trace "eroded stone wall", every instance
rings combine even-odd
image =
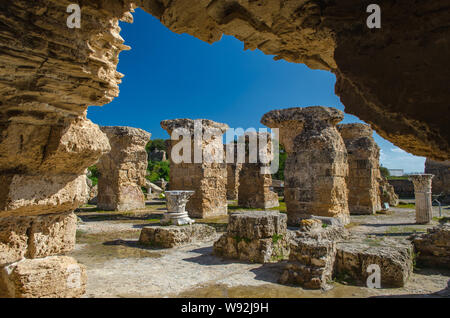
[[[381,209],[379,186],[378,180],[381,178],[379,167],[379,158],[380,150],[372,136],[373,132],[369,125],[353,123],[351,124],[344,124],[338,125],[338,129],[344,141],[347,150],[349,169],[349,173],[346,179],[349,192],[348,197],[348,202],[350,214],[374,214]]]
[[[145,147],[150,138],[151,134],[141,129],[129,127],[111,126],[105,126],[100,128],[108,137],[111,148],[110,152],[101,157],[97,165],[99,173],[98,184],[98,208],[102,210],[110,210],[125,211],[137,209],[141,209],[145,207],[145,197],[140,187],[146,186],[147,158],[147,153]]]
[[[198,121],[202,127],[199,132],[198,139],[194,136],[195,127],[194,120],[190,119],[176,119],[172,120],[166,120],[161,122],[161,127],[167,131],[171,136],[174,131],[185,132],[185,136],[189,138],[187,146],[192,155],[185,161],[181,158],[175,159],[174,155],[182,154],[181,148],[177,151],[172,149],[180,142],[183,142],[184,137],[174,140],[170,140],[168,150],[170,162],[170,181],[169,186],[170,190],[191,190],[196,191],[185,207],[191,217],[203,218],[223,215],[227,215],[227,200],[226,196],[227,192],[226,186],[227,182],[227,168],[224,162],[222,136],[228,128],[227,124],[218,123],[210,120],[202,119]],[[200,163],[196,163],[195,153],[198,149],[202,155]],[[215,162],[213,157],[221,153],[221,160]],[[209,137],[205,135],[211,133]],[[197,142],[197,147],[193,144]],[[210,158],[208,163],[207,157]]]
[[[301,219],[311,217],[311,215],[339,218],[343,223],[349,223],[348,192],[345,179],[348,174],[348,168],[347,153],[344,142],[335,125],[343,119],[343,113],[337,109],[318,106],[301,108],[291,108],[271,111],[263,116],[261,123],[272,128],[279,128],[281,145],[283,144],[288,154],[285,166],[285,198],[288,216],[288,224],[297,225]]]

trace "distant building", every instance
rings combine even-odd
[[[404,170],[402,169],[388,169],[388,170],[390,174],[390,176],[394,176],[399,177],[404,175]]]

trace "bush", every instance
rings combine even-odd
[[[287,154],[283,146],[280,143],[279,148],[279,167],[278,171],[274,174],[273,173],[272,177],[277,180],[283,180],[284,182],[284,175],[285,163],[287,158]]]
[[[169,161],[149,161],[148,164],[148,174],[147,178],[150,182],[154,182],[163,179],[167,181],[169,181]]]
[[[99,174],[98,167],[97,169],[96,165],[92,165],[94,166],[88,167],[88,171],[92,174],[89,177],[89,178],[92,182],[93,187],[94,186],[98,184],[98,180]]]

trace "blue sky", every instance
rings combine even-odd
[[[122,30],[121,35],[132,50],[121,53],[118,70],[125,75],[120,86],[120,96],[111,103],[101,107],[89,107],[88,118],[100,125],[117,125],[141,128],[152,133],[152,138],[169,138],[168,134],[160,127],[160,121],[167,119],[182,118],[205,118],[225,123],[234,128],[264,127],[259,121],[264,113],[274,109],[314,105],[331,106],[344,111],[344,107],[334,92],[335,76],[329,72],[309,69],[305,65],[273,60],[273,56],[265,55],[259,51],[244,51],[242,42],[230,36],[224,36],[222,40],[211,45],[186,34],[179,35],[172,32],[165,27],[155,18],[139,9],[134,14],[135,20],[133,24],[121,23]],[[388,168],[402,168],[407,172],[423,172],[425,158],[412,156],[375,134],[375,139],[382,149],[381,163]],[[357,117],[346,114],[343,123],[360,122]]]

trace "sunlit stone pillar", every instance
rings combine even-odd
[[[349,169],[349,174],[347,178],[347,186],[349,191],[348,200],[350,214],[360,215],[365,214],[375,214],[381,207],[378,181],[381,177],[379,166],[379,158],[380,150],[372,136],[373,131],[369,125],[358,123],[353,123],[349,124],[342,124],[338,125],[338,129],[343,139],[347,149]]]
[[[191,190],[195,192],[187,204],[186,208],[190,217],[202,218],[227,215],[227,197],[226,199],[227,170],[223,154],[223,135],[228,128],[228,125],[204,119],[197,120],[187,119],[176,119],[172,120],[166,120],[161,122],[161,127],[167,131],[171,137],[168,151],[170,162],[170,180],[169,184],[170,190]]]
[[[278,195],[269,189],[272,185],[272,177],[268,170],[270,164],[268,159],[272,156],[272,139],[271,134],[259,132],[260,133],[250,132],[251,133],[246,133],[245,138],[247,138],[249,148],[252,148],[259,156],[255,158],[257,162],[251,162],[249,153],[245,155],[245,163],[242,164],[242,168],[239,175],[238,205],[248,208],[253,208],[266,209],[279,206]],[[268,158],[261,160],[262,155]],[[264,143],[264,148],[260,147]],[[241,141],[244,136],[241,136]]]
[[[125,211],[137,209],[141,209],[145,207],[145,197],[140,187],[147,185],[145,177],[148,163],[147,158],[147,153],[145,147],[150,138],[151,134],[141,129],[129,127],[111,126],[105,126],[100,128],[108,137],[111,147],[111,151],[103,156],[100,160],[97,165],[100,175],[98,181],[98,208],[104,210],[110,210]]]
[[[298,225],[300,220],[314,216],[331,217],[338,219],[345,224],[349,222],[348,198],[348,192],[345,179],[348,173],[348,166],[346,149],[342,138],[336,128],[336,124],[340,122],[344,116],[343,112],[333,108],[316,106],[301,108],[292,108],[270,111],[263,116],[261,123],[271,128],[279,128],[280,141],[284,146],[288,154],[284,170],[285,180],[285,198],[289,225]]]
[[[429,223],[432,219],[432,201],[431,190],[433,174],[421,174],[419,175],[412,175],[408,178],[414,183],[415,199],[416,219],[416,223],[421,224],[425,224]]]

